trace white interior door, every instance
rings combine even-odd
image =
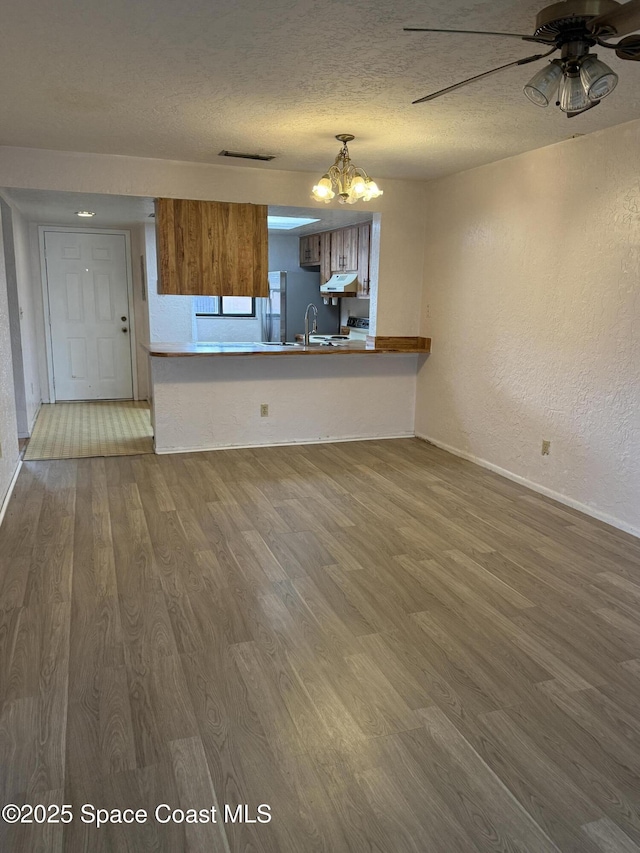
[[[131,319],[129,312],[126,245],[124,235],[78,232],[44,231],[47,284],[48,288],[55,396],[58,400],[129,399],[133,397],[130,337]]]

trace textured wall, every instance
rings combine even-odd
[[[14,397],[18,435],[22,439],[29,435],[25,389],[20,316],[20,302],[19,298],[15,254],[11,207],[0,197],[0,212],[2,220],[2,241],[4,253],[4,264],[11,345]]]
[[[189,358],[153,358],[156,449],[167,453],[174,449],[202,449],[339,439],[413,435],[416,355],[329,355]],[[261,403],[269,404],[269,417],[260,418]]]
[[[428,186],[425,277],[422,311],[422,333],[434,336],[433,352],[419,373],[416,432],[464,454],[498,467],[630,530],[640,531],[640,179],[638,175],[639,121],[446,178]],[[551,440],[551,455],[541,456],[541,440]]]
[[[17,465],[18,459],[17,426],[14,391],[11,346],[7,294],[7,285],[2,242],[2,230],[0,227],[0,444],[1,448],[0,467],[0,506],[6,494]]]
[[[12,210],[15,256],[19,300],[21,311],[20,324],[21,328],[22,350],[28,430],[30,435],[42,400],[39,366],[39,351],[44,349],[43,339],[39,337],[37,325],[37,309],[42,300],[41,282],[38,275],[34,274],[31,267],[29,225],[15,205],[10,205]]]

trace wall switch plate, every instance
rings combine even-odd
[[[550,446],[551,442],[548,440],[543,440],[542,443],[542,447],[541,452],[543,456],[550,455]]]
[[[263,417],[267,417],[269,414],[269,409],[268,404],[261,404],[260,407],[260,416]]]

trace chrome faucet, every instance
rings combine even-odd
[[[305,311],[304,320],[304,342],[305,346],[309,346],[310,340],[310,334],[315,334],[317,331],[317,321],[318,313],[316,305],[312,303],[309,303]],[[309,313],[310,309],[313,309],[314,315],[313,324],[313,328],[309,331]]]

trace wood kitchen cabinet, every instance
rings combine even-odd
[[[268,266],[267,205],[260,205],[159,198],[156,202],[156,223],[158,266],[158,293],[180,295],[231,296],[265,297],[269,295]]]
[[[331,277],[331,232],[323,232],[319,235],[320,239],[320,272],[321,284],[326,283]]]
[[[363,224],[300,237],[300,266],[320,266],[321,285],[326,283],[334,273],[358,272],[358,297],[368,298],[370,294],[370,263],[371,223],[367,222]],[[307,240],[312,237],[317,238],[318,243],[311,249]],[[309,258],[316,257],[316,245],[319,258],[312,263]],[[308,259],[303,263],[303,257]]]
[[[318,266],[321,262],[321,234],[318,233],[300,236],[300,266]]]
[[[358,261],[357,265],[358,275],[358,286],[357,297],[369,297],[370,293],[370,249],[371,227],[369,222],[358,226]]]
[[[358,269],[358,226],[351,226],[331,232],[331,273],[354,272]]]

